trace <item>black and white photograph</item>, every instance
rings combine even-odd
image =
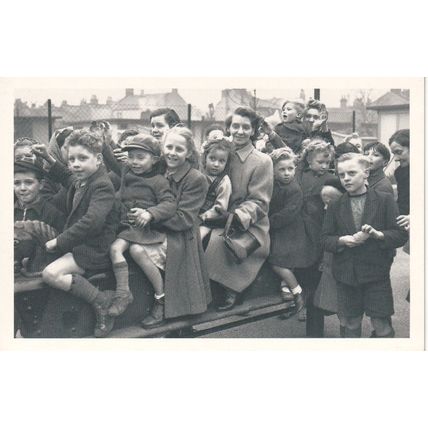
[[[107,87],[80,87],[77,80],[69,79],[63,87],[16,87],[13,92],[14,297],[13,340],[58,338],[127,339],[169,338],[228,339],[306,339],[410,339],[410,155],[411,113],[421,95],[421,79],[393,81],[377,79],[374,85],[349,81],[339,87],[316,85],[314,79],[276,87],[266,79],[253,79],[252,85],[222,85],[214,79],[193,88],[180,82],[177,87],[143,84],[124,85],[113,78]]]

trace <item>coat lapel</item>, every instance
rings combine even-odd
[[[367,224],[371,225],[373,223],[374,215],[375,217],[377,211],[378,201],[373,192],[374,191],[368,190],[365,204],[362,219],[362,225]]]
[[[350,200],[348,194],[344,194],[342,200],[340,208],[340,216],[344,224],[346,229],[349,234],[353,234],[356,233],[356,229],[353,218]]]

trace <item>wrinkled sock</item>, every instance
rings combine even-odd
[[[129,284],[129,280],[128,265],[126,261],[113,264],[113,270],[116,280],[116,293],[121,294],[130,293]]]
[[[92,304],[104,304],[106,300],[105,295],[95,287],[85,278],[78,274],[72,274],[72,282],[71,286],[70,291],[73,295],[82,299]]]

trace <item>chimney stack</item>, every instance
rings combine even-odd
[[[342,96],[341,100],[340,98],[340,105],[341,109],[346,109],[347,107],[347,98],[345,96]]]
[[[134,94],[134,89],[132,88],[126,88],[126,96],[133,96]]]

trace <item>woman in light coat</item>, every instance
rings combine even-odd
[[[229,129],[235,149],[231,159],[230,174],[232,185],[232,193],[229,204],[228,213],[234,213],[234,226],[242,230],[247,230],[253,234],[260,245],[256,250],[240,263],[236,261],[224,244],[223,236],[224,228],[213,229],[206,251],[206,258],[208,262],[208,271],[210,279],[222,285],[226,290],[225,299],[217,309],[226,310],[231,308],[236,304],[239,294],[243,291],[253,282],[269,253],[270,244],[268,212],[273,189],[273,169],[272,162],[269,156],[255,149],[252,142],[259,119],[255,112],[249,109],[241,107],[235,110],[232,116]]]

